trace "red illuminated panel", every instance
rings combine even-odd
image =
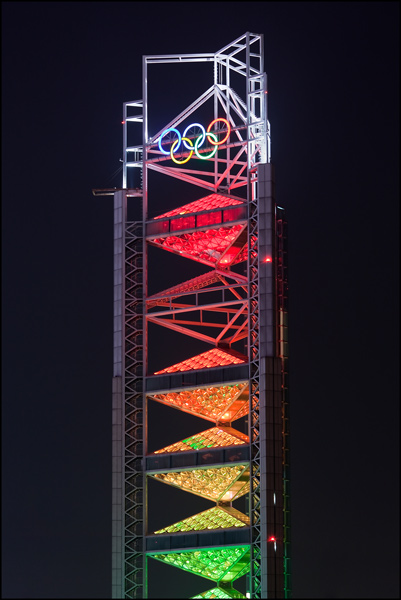
[[[217,228],[204,231],[196,231],[179,235],[171,235],[167,237],[149,239],[149,242],[164,249],[211,266],[215,266],[220,260],[223,254],[226,253],[228,259],[226,264],[235,264],[246,259],[246,249],[244,254],[246,244],[246,226],[241,224],[236,225]],[[236,246],[231,249],[232,245]],[[231,253],[228,255],[229,249]]]
[[[222,423],[229,423],[247,414],[249,409],[249,396],[247,384],[245,382],[231,385],[214,386],[194,389],[188,389],[181,392],[171,392],[164,394],[157,394],[149,397],[162,403],[179,409],[185,412],[196,415],[207,420]]]
[[[203,369],[237,364],[241,364],[247,362],[247,357],[239,353],[232,350],[223,350],[218,348],[214,348],[184,361],[176,364],[154,373],[155,375],[184,371]]]
[[[201,214],[197,216],[197,226],[199,227],[210,226],[216,224],[220,224],[222,220],[221,211],[215,211],[217,212],[213,212]],[[230,219],[233,220],[235,219]]]
[[[170,217],[209,210],[217,208],[221,208],[234,205],[243,204],[241,201],[214,193],[205,197],[158,216],[155,219]]]
[[[175,219],[171,221],[170,226],[170,231],[176,231],[181,230],[190,229],[195,227],[195,216],[192,216],[188,217],[183,217],[179,219]]]

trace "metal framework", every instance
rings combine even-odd
[[[215,53],[143,57],[143,100],[125,103],[123,119],[123,188],[93,192],[114,195],[114,306],[112,592],[113,598],[148,598],[147,560],[158,560],[212,580],[212,589],[193,597],[246,597],[231,585],[245,574],[248,598],[290,597],[289,466],[287,375],[287,289],[286,226],[284,210],[275,204],[273,167],[270,163],[270,130],[267,115],[267,81],[263,63],[263,35],[247,33]],[[150,131],[148,76],[154,64],[210,63],[213,84],[159,131]],[[148,529],[147,492],[150,478],[211,500],[216,506],[153,532]],[[148,406],[154,401],[214,423],[214,427],[183,439],[149,454],[147,446]],[[205,272],[149,296],[148,291],[148,254],[150,245],[200,264]],[[166,348],[164,368],[151,374],[147,360],[152,349],[147,329],[150,323],[181,334],[188,351],[187,359],[172,365]],[[149,176],[152,171],[197,187],[198,199],[190,202],[182,197],[169,198],[166,212],[150,219],[148,207],[152,197]],[[128,220],[128,203],[142,201],[142,214],[134,220]],[[129,145],[134,124],[142,125],[142,144]],[[190,339],[210,345],[210,349],[193,357]],[[231,503],[244,496],[247,500],[245,512],[236,509]],[[141,176],[136,188],[127,185],[135,169]],[[209,114],[210,126],[203,125],[200,115]]]

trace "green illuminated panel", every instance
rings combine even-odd
[[[223,447],[235,445],[240,445],[249,443],[249,437],[240,432],[228,427],[215,427],[194,435],[181,441],[168,446],[154,452],[154,454],[168,453],[182,451],[200,450],[205,448],[218,447]]]
[[[191,469],[183,471],[170,471],[162,473],[157,473],[151,476],[161,481],[210,500],[228,502],[240,497],[249,492],[250,485],[249,480],[249,465],[232,465],[228,466],[205,469]]]
[[[239,511],[230,507],[224,508],[217,506],[195,515],[169,526],[154,532],[156,534],[173,533],[182,532],[221,529],[236,527],[244,527],[249,524],[249,518]]]
[[[219,582],[233,581],[250,571],[250,545],[244,546],[231,546],[223,548],[213,548],[180,552],[175,552],[151,554],[153,558],[197,575]]]
[[[226,588],[215,587],[191,598],[191,600],[202,599],[222,599],[241,598],[247,598],[242,593],[238,591],[233,588],[226,589]]]

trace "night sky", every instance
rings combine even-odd
[[[264,34],[277,203],[286,208],[289,227],[291,462],[293,591],[294,598],[399,598],[399,3],[393,2],[98,2],[2,2],[2,596],[6,598],[109,598],[111,593],[111,419],[113,250],[112,197],[94,198],[91,189],[121,185],[122,103],[142,98],[142,55],[215,52],[247,31]],[[205,89],[213,83],[194,67],[192,79],[169,78],[160,71],[158,99],[174,92],[179,112],[197,88]],[[189,598],[190,584],[178,584],[178,569],[165,567],[165,582],[153,581],[153,597]],[[167,100],[160,110],[161,125],[175,116]],[[155,518],[167,525],[173,522],[164,506]],[[159,412],[160,440],[170,412]],[[162,210],[176,207],[166,193]],[[197,578],[201,591],[212,587],[207,580]]]

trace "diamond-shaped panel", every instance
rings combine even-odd
[[[234,465],[204,469],[192,469],[180,471],[171,471],[153,474],[151,476],[158,480],[173,486],[210,500],[217,501],[229,502],[242,496],[248,492],[250,488],[249,475],[249,465]]]
[[[200,599],[229,599],[233,598],[237,599],[247,598],[242,593],[238,591],[231,587],[227,588],[216,587],[209,590],[205,591],[191,598],[191,600]]]
[[[174,234],[164,237],[160,237],[148,238],[149,243],[157,246],[185,257],[190,258],[207,265],[214,266],[219,263],[224,253],[227,253],[222,264],[236,264],[243,261],[245,258],[243,251],[247,241],[246,226],[242,224],[231,225],[233,226],[218,227],[206,230],[201,230],[188,233]],[[189,222],[186,228],[192,228]]]
[[[224,447],[236,445],[241,445],[249,443],[249,437],[244,434],[229,427],[215,427],[191,436],[183,440],[170,445],[154,452],[153,454],[158,454],[185,451],[197,451],[205,448],[220,447]]]
[[[174,533],[194,531],[198,531],[244,527],[249,525],[250,520],[247,516],[232,507],[225,507],[217,506],[212,508],[178,522],[154,532],[155,534]]]
[[[233,581],[250,571],[250,545],[233,547],[213,548],[180,552],[160,553],[150,555],[156,559],[171,565],[212,580],[215,581]]]
[[[241,383],[232,385],[214,386],[203,388],[189,389],[179,392],[172,392],[161,394],[155,394],[150,397],[164,404],[176,407],[185,412],[193,414],[210,421],[225,423],[231,422],[247,414],[249,410],[249,396],[247,383]]]
[[[210,350],[154,373],[156,375],[181,371],[195,370],[229,365],[240,364],[247,362],[247,357],[233,350],[223,350],[219,348],[214,348]]]

